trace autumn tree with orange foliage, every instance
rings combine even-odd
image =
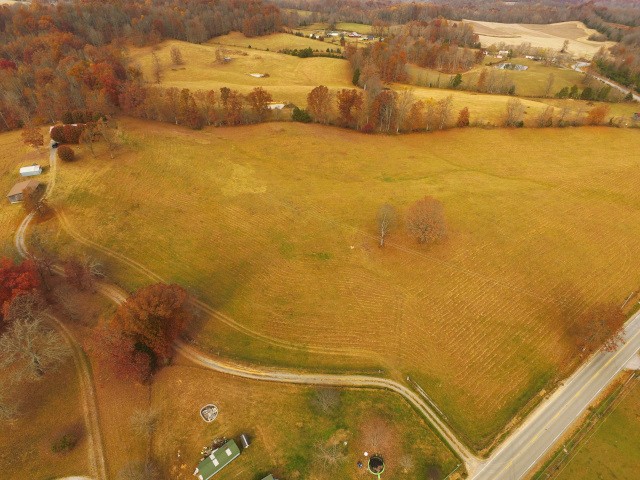
[[[25,144],[37,149],[44,145],[44,137],[40,129],[30,125],[28,125],[23,128],[23,130],[21,134],[23,141]]]
[[[605,351],[615,351],[618,347],[622,339],[621,334],[626,318],[623,312],[618,305],[611,303],[601,303],[593,306],[581,315],[569,329],[569,334],[581,354],[588,355],[602,347]]]
[[[138,290],[125,301],[118,309],[110,325],[125,336],[131,338],[140,348],[144,347],[153,354],[154,359],[159,365],[166,364],[171,360],[174,352],[173,343],[192,318],[188,292],[178,285],[158,283]]]
[[[2,258],[0,261],[0,319],[4,319],[8,311],[9,305],[14,298],[20,295],[34,291],[40,286],[40,283],[35,263],[30,260],[26,260],[19,264],[14,263],[14,261],[8,258]]]
[[[309,113],[315,121],[324,124],[328,123],[331,106],[331,94],[328,88],[323,85],[314,88],[307,96],[307,108]]]
[[[470,123],[470,115],[468,107],[465,107],[459,111],[458,118],[456,124],[458,128],[468,127]]]
[[[425,196],[410,206],[406,215],[406,225],[408,233],[420,243],[432,243],[440,241],[446,238],[447,234],[447,230],[443,206],[441,202],[430,196]]]
[[[339,114],[339,118],[338,120],[341,125],[347,127],[351,127],[355,126],[356,121],[363,107],[363,97],[362,93],[355,89],[347,90],[349,89],[342,89],[337,94],[337,106]]]
[[[255,87],[247,96],[247,100],[253,112],[256,116],[259,122],[264,121],[270,112],[269,103],[273,101],[271,94],[261,87]]]
[[[606,116],[609,112],[609,105],[599,105],[593,108],[589,111],[585,122],[589,125],[599,125],[603,124]]]
[[[126,335],[121,332],[115,331],[105,326],[97,330],[95,338],[92,347],[96,354],[100,362],[109,367],[119,377],[125,380],[135,381],[139,383],[146,383],[150,378],[155,367],[152,352],[144,344],[136,342],[134,338]]]

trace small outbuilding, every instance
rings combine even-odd
[[[34,164],[34,165],[23,167],[19,170],[21,176],[25,177],[32,176],[36,176],[42,174],[42,168],[40,165]]]
[[[202,459],[195,471],[194,474],[199,480],[208,480],[221,471],[225,467],[240,455],[240,451],[234,440],[229,440],[220,447],[214,450],[206,457]]]
[[[7,195],[9,202],[13,204],[23,202],[23,197],[24,191],[28,189],[35,191],[39,190],[43,184],[36,180],[32,179],[21,182],[14,185]]]
[[[274,475],[270,474],[268,476],[263,478],[262,480],[277,480],[272,476]]]

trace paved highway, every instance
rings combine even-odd
[[[577,371],[546,401],[512,434],[471,478],[475,480],[516,480],[524,477],[548,451],[552,449],[557,441],[585,411],[594,400],[613,380],[640,348],[640,312],[627,323],[624,334],[625,344],[615,353],[599,352]]]

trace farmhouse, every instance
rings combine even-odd
[[[31,188],[34,192],[41,188],[42,184],[36,180],[31,179],[26,181],[20,182],[14,185],[7,195],[9,202],[13,204],[18,203],[23,201],[23,195],[24,191]]]
[[[214,450],[200,462],[193,474],[200,480],[208,480],[218,473],[225,467],[240,455],[240,451],[234,440],[229,440],[219,448]]]
[[[36,176],[41,174],[42,172],[42,167],[39,165],[35,164],[31,166],[22,167],[19,171],[21,176],[25,177],[32,176]]]

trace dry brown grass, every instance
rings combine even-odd
[[[116,249],[152,268],[166,279],[180,283],[252,332],[296,346],[282,349],[232,329],[223,317],[204,319],[195,334],[200,344],[224,354],[259,362],[339,369],[384,368],[393,375],[411,374],[431,394],[458,426],[478,444],[486,443],[549,378],[567,373],[574,355],[563,330],[584,307],[601,300],[618,301],[637,288],[632,259],[638,249],[637,150],[638,132],[601,128],[534,130],[469,130],[397,137],[373,136],[311,125],[275,124],[191,132],[166,125],[126,121],[131,147],[116,162],[88,158],[62,168],[56,199],[78,231],[105,246]],[[451,230],[450,242],[426,248],[417,246],[400,229],[391,235],[387,249],[376,248],[375,214],[381,203],[390,202],[401,210],[426,193],[442,200]],[[131,287],[149,281],[127,268],[114,267],[113,278]]]
[[[2,478],[10,479],[29,478],[56,478],[71,475],[83,475],[90,473],[87,458],[87,440],[83,414],[80,404],[80,388],[73,360],[70,358],[58,371],[48,373],[40,382],[10,387],[3,393],[19,402],[19,418],[14,422],[2,424],[0,430],[0,469]],[[80,433],[79,441],[75,448],[65,453],[52,453],[51,444],[63,434],[72,430]],[[3,387],[7,387],[6,371],[0,375]]]

